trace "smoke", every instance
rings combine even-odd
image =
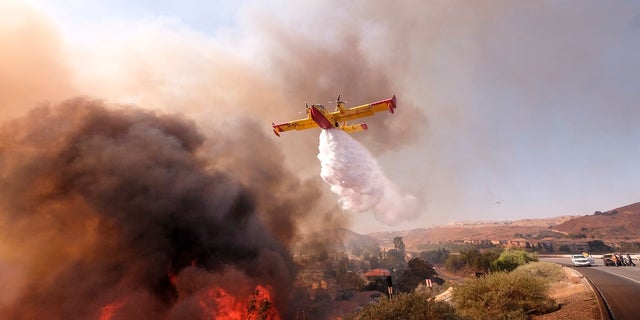
[[[0,228],[3,246],[10,247],[10,264],[20,270],[18,291],[0,311],[10,319],[88,319],[112,311],[115,319],[129,318],[146,319],[199,318],[202,311],[196,299],[207,286],[221,288],[230,294],[243,293],[246,298],[256,285],[272,288],[276,306],[284,316],[295,272],[287,247],[295,232],[295,222],[287,221],[286,216],[304,216],[305,212],[295,212],[305,205],[314,205],[307,195],[315,191],[312,185],[298,185],[299,193],[278,193],[272,196],[275,204],[291,205],[260,209],[262,195],[253,190],[295,185],[295,178],[274,161],[264,160],[279,174],[278,178],[254,179],[252,188],[246,187],[222,164],[239,155],[231,148],[212,157],[207,148],[227,144],[224,138],[206,140],[193,122],[179,115],[155,113],[130,106],[116,106],[84,98],[77,98],[52,106],[40,106],[23,117],[0,126]],[[266,154],[272,145],[250,146],[256,158]],[[278,221],[280,230],[270,228],[271,219]]]
[[[370,212],[381,222],[390,225],[395,225],[403,221],[415,219],[418,214],[417,199],[411,195],[403,195],[393,183],[387,179],[375,159],[363,146],[341,130],[321,130],[318,157],[321,164],[321,177],[331,185],[331,191],[338,195],[340,203],[343,209],[358,213]]]
[[[245,18],[259,25],[247,25],[239,41],[229,41],[200,32],[172,19],[119,21],[113,26],[100,19],[86,28],[88,38],[70,38],[50,16],[21,2],[1,1],[0,37],[8,44],[0,64],[0,230],[0,278],[6,290],[0,293],[0,312],[10,318],[95,318],[111,305],[115,318],[197,318],[198,292],[213,284],[227,289],[239,283],[251,287],[259,283],[272,287],[277,308],[284,317],[295,271],[287,248],[304,236],[299,233],[347,226],[345,217],[332,207],[336,204],[322,201],[324,189],[320,178],[300,179],[307,172],[318,172],[314,157],[315,134],[293,136],[291,145],[271,136],[270,122],[296,117],[304,101],[332,100],[339,91],[353,103],[380,99],[371,92],[399,93],[388,79],[387,69],[366,57],[370,51],[356,44],[366,36],[355,31],[331,49],[308,33],[279,32],[293,29],[272,20]],[[402,126],[378,120],[379,134],[416,139],[418,112]],[[187,117],[122,106],[85,98],[61,101],[79,94],[171,112],[179,111]],[[390,143],[382,136],[374,145],[379,151],[402,145],[397,139]],[[42,101],[53,101],[31,111],[26,111]],[[284,66],[279,63],[285,56],[291,61]]]
[[[29,9],[22,3],[3,0],[0,3],[0,43],[2,43],[2,58],[0,62],[0,119],[11,117],[24,113],[26,105],[30,107],[44,100],[68,98],[73,89],[69,77],[70,68],[65,64],[64,46],[52,23],[47,19],[45,14]]]

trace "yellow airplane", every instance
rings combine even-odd
[[[281,132],[292,130],[303,130],[318,127],[325,129],[340,129],[346,132],[354,132],[368,130],[367,124],[354,124],[350,125],[346,122],[354,119],[372,116],[374,113],[387,110],[393,114],[396,107],[396,95],[391,98],[347,109],[344,106],[346,102],[340,101],[340,94],[337,100],[336,111],[332,112],[327,111],[324,106],[316,104],[310,106],[306,105],[307,118],[278,124],[272,123],[273,131],[279,137]]]

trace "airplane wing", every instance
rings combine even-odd
[[[335,120],[339,122],[344,122],[349,121],[360,118],[371,116],[376,112],[388,110],[389,112],[394,113],[394,109],[396,108],[396,97],[395,95],[391,98],[347,109],[336,111],[331,113]]]
[[[316,122],[315,122],[310,118],[301,119],[283,123],[279,124],[272,124],[273,130],[276,135],[280,137],[280,132],[292,130],[301,130],[313,128],[318,126]]]

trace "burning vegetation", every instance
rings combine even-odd
[[[3,124],[0,130],[0,225],[5,259],[18,270],[16,293],[2,301],[1,313],[12,319],[280,319],[286,317],[295,270],[284,239],[291,239],[292,230],[279,230],[277,236],[265,222],[284,218],[270,217],[268,208],[259,217],[257,204],[261,195],[244,186],[227,171],[216,166],[216,159],[203,155],[204,137],[191,121],[175,115],[158,114],[133,107],[115,107],[93,100],[78,98],[57,105],[36,108],[25,117]],[[295,203],[296,199],[282,196],[273,203]]]

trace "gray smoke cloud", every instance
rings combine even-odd
[[[274,152],[258,151],[273,146],[246,143],[240,148],[222,137],[206,140],[192,121],[178,115],[156,113],[131,106],[115,106],[85,98],[75,98],[56,105],[36,108],[23,117],[0,126],[0,227],[4,246],[12,246],[12,265],[20,270],[21,283],[16,294],[1,312],[13,319],[88,319],[103,314],[106,305],[116,304],[113,319],[166,319],[199,318],[202,312],[197,300],[202,290],[212,287],[222,288],[230,292],[242,292],[245,298],[257,284],[271,288],[277,309],[285,318],[295,271],[287,247],[296,234],[296,216],[304,218],[303,205],[312,205],[316,184],[299,182],[276,161],[267,157]],[[252,161],[260,162],[260,156],[275,174],[253,163],[236,165],[236,171],[222,170],[231,159],[239,159],[238,150],[254,150]],[[260,208],[266,195],[255,190],[279,190],[294,185],[298,188],[296,193],[271,193],[271,207]],[[213,157],[204,150],[220,144],[226,151]],[[261,142],[261,134],[248,130],[244,133]],[[252,182],[251,188],[242,184],[244,177]],[[252,168],[253,172],[242,175],[239,171]]]

